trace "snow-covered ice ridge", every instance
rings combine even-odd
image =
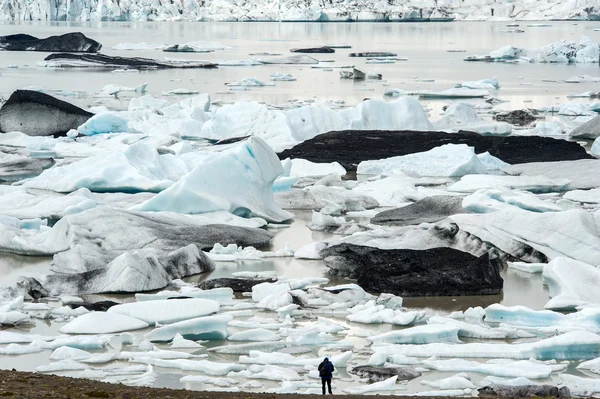
[[[307,0],[257,0],[253,1],[217,0],[9,0],[4,0],[0,5],[0,20],[100,21],[174,21],[178,20],[201,21],[379,21],[435,20],[454,18],[461,20],[543,20],[562,19],[575,20],[600,19],[600,6],[596,0],[513,0]]]

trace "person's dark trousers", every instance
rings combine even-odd
[[[324,396],[326,393],[326,383],[327,385],[329,394],[332,394],[331,382],[331,378],[322,378],[322,392]]]

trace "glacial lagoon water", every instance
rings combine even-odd
[[[562,39],[578,41],[583,35],[600,39],[600,22],[552,22],[552,27],[527,27],[527,23],[520,23],[524,33],[504,33],[506,22],[424,23],[330,23],[123,23],[28,23],[0,25],[0,36],[23,32],[42,37],[72,31],[80,31],[102,43],[106,54],[158,58],[167,56],[198,60],[241,60],[253,58],[248,54],[268,52],[288,55],[291,48],[327,45],[352,45],[352,50],[339,50],[334,54],[316,54],[318,60],[331,60],[333,65],[354,65],[361,70],[382,73],[383,81],[353,82],[339,79],[338,70],[322,70],[299,65],[279,66],[275,65],[224,67],[213,70],[174,70],[152,71],[135,74],[119,74],[101,70],[76,70],[41,68],[36,63],[46,57],[45,53],[0,53],[0,96],[7,97],[13,90],[31,86],[39,86],[81,106],[102,105],[125,109],[130,98],[115,99],[97,98],[93,94],[110,83],[132,87],[148,82],[148,93],[156,95],[177,88],[187,88],[210,93],[214,103],[229,103],[242,100],[252,100],[274,105],[294,100],[342,101],[347,105],[354,105],[366,98],[381,98],[388,88],[411,90],[444,90],[459,82],[498,77],[502,87],[495,95],[509,102],[498,105],[506,109],[535,108],[559,105],[569,101],[567,96],[587,91],[600,91],[600,83],[570,84],[557,82],[575,75],[600,76],[600,67],[594,63],[576,65],[467,63],[462,60],[466,55],[483,54],[508,44],[521,47],[537,47]],[[549,297],[540,276],[526,274],[511,269],[502,271],[505,282],[503,294],[497,296],[442,298],[406,298],[404,304],[410,308],[428,309],[443,314],[472,307],[500,303],[508,306],[522,305],[541,310]],[[290,258],[274,258],[259,262],[221,263],[213,273],[186,279],[192,281],[227,276],[236,271],[273,271],[290,277],[327,276],[333,285],[348,282],[328,275],[322,261],[307,261]],[[122,42],[181,43],[198,40],[219,42],[232,48],[205,54],[170,54],[155,50],[118,51],[111,48]],[[307,212],[295,212],[297,218],[290,227],[278,231],[271,248],[280,250],[287,242],[295,249],[313,241],[328,241],[334,238],[328,234],[310,231],[306,226],[312,216]],[[50,259],[2,255],[0,261],[0,283],[11,284],[19,275],[38,275],[49,268]],[[274,72],[290,73],[298,80],[294,82],[277,82],[275,86],[255,88],[245,91],[232,91],[224,84],[252,76],[267,82]],[[0,356],[0,367],[30,370],[49,361],[47,352],[18,356]],[[364,59],[350,58],[347,53],[359,51],[390,51],[408,59],[394,64],[366,64]],[[161,372],[154,386],[205,389],[202,384],[180,384],[178,371],[156,368]],[[443,378],[453,373],[430,372],[408,384],[406,393],[425,390],[419,380]],[[30,333],[54,335],[61,325],[38,320]],[[450,100],[421,101],[430,109],[432,119],[437,119],[442,109]],[[366,328],[375,333],[385,332],[390,326],[364,326],[340,319],[336,321],[358,329]],[[133,296],[90,296],[89,300],[111,299],[123,302],[133,300]],[[359,351],[368,341],[354,336],[351,340],[365,361],[369,356]],[[337,391],[350,384],[341,380],[349,376],[342,373],[336,380]],[[235,362],[238,357],[211,354],[209,358]],[[207,346],[223,345],[228,342],[210,342]],[[314,355],[325,354],[312,347]],[[278,385],[272,382],[264,384],[268,388]],[[569,372],[578,373],[571,364]],[[577,102],[592,102],[586,98]],[[116,341],[114,351],[121,345]]]

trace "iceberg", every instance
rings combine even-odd
[[[572,332],[531,343],[512,344],[496,343],[467,343],[463,344],[441,343],[435,343],[420,345],[407,345],[385,346],[375,348],[373,356],[405,355],[411,357],[429,357],[434,356],[441,357],[480,358],[527,359],[547,360],[551,359],[560,360],[585,360],[595,358],[596,354],[600,354],[600,336],[593,333],[581,330]],[[470,370],[448,369],[447,371],[468,371]],[[511,374],[505,376],[524,376],[517,374]],[[530,377],[534,378],[545,378],[543,377]]]
[[[245,370],[245,366],[237,364],[216,362],[204,360],[176,359],[159,359],[143,357],[136,357],[131,360],[132,362],[137,363],[148,364],[157,367],[176,369],[187,371],[199,372],[211,376],[224,376],[233,371],[235,372]]]
[[[50,230],[37,233],[30,237],[21,232],[18,241],[25,254],[56,254],[53,259],[53,270],[62,273],[82,272],[103,268],[120,255],[128,251],[156,249],[161,259],[177,261],[170,265],[191,266],[196,264],[198,268],[196,273],[213,269],[212,262],[198,249],[210,249],[217,243],[261,247],[271,240],[272,234],[263,230],[225,225],[229,223],[240,225],[234,218],[217,225],[221,219],[212,214],[210,218],[163,212],[157,213],[136,212],[106,207],[98,207],[65,217],[55,224]],[[0,247],[13,247],[16,240],[0,240]],[[188,275],[182,268],[177,278]],[[175,270],[169,267],[169,272],[174,274]],[[102,242],[102,248],[98,247],[97,242]]]
[[[443,390],[466,389],[477,389],[476,385],[472,383],[466,374],[459,374],[454,376],[442,379],[436,381],[426,380],[422,380],[421,384],[429,386],[435,388]]]
[[[531,193],[524,191],[515,191],[503,188],[498,189],[481,189],[467,196],[463,199],[462,206],[465,209],[475,213],[487,213],[509,208],[516,207],[533,212],[559,212],[565,209],[551,202],[542,199]]]
[[[261,138],[253,137],[229,152],[200,164],[171,187],[132,209],[143,211],[168,211],[193,214],[225,210],[242,217],[260,217],[272,222],[279,222],[292,219],[293,215],[280,209],[274,202],[272,190],[273,181],[284,171],[276,155]]]
[[[596,333],[600,333],[600,309],[593,308],[585,309],[575,313],[568,314],[564,314],[547,310],[541,311],[536,311],[523,306],[506,307],[499,304],[494,304],[486,308],[485,322],[490,323],[504,323],[512,326],[536,328],[550,327],[554,329],[559,330],[566,328],[572,330],[584,330]]]
[[[600,243],[598,225],[598,218],[592,213],[578,209],[559,212],[540,213],[526,211],[515,207],[485,214],[459,214],[450,216],[451,220],[457,224],[460,229],[524,261],[531,262],[544,262],[559,257],[567,257],[590,264],[596,264],[600,258]],[[528,226],[527,230],[522,228]]]
[[[251,375],[249,378],[254,379],[261,379],[275,381],[301,381],[302,377],[295,370],[288,368],[272,365],[265,367],[254,365],[249,367],[251,372],[257,367],[262,370]]]
[[[561,386],[568,387],[570,392],[573,396],[588,397],[593,397],[597,396],[600,391],[600,379],[585,378],[573,375],[567,374],[560,374]]]
[[[455,177],[461,177],[465,175],[476,174],[487,174],[487,168],[484,166],[476,155],[473,148],[463,144],[447,144],[425,152],[418,153],[378,160],[363,161],[358,165],[357,174],[369,174],[373,175],[382,174],[389,174],[397,170],[409,175],[426,176]]]
[[[82,125],[77,128],[77,133],[87,136],[99,134],[116,133],[128,132],[128,120],[118,115],[111,113],[100,113],[93,116]]]
[[[387,392],[400,390],[404,390],[407,388],[404,386],[400,386],[396,385],[397,380],[399,376],[395,376],[388,379],[371,384],[359,386],[344,388],[343,391],[351,395],[361,395],[366,393],[375,392]]]
[[[50,360],[65,360],[69,359],[73,360],[78,361],[84,360],[89,358],[93,355],[86,351],[79,349],[73,348],[66,346],[60,347],[54,350],[50,356]]]
[[[466,175],[461,178],[461,180],[449,186],[447,191],[466,193],[472,193],[481,189],[495,189],[499,188],[516,189],[530,191],[534,193],[542,193],[567,191],[571,182],[570,180],[562,179],[553,179],[543,176],[514,176],[492,175],[488,176],[472,175]]]
[[[571,181],[568,188],[573,189],[592,189],[600,187],[600,161],[596,159],[581,159],[573,161],[545,162],[537,162],[513,165],[504,169],[504,172],[513,175],[518,175],[522,177],[532,177],[541,176],[556,181],[560,181],[564,179]]]
[[[61,360],[47,365],[37,366],[35,369],[36,372],[45,373],[51,373],[67,371],[85,370],[90,368],[88,365],[82,364],[70,359],[65,360]]]
[[[287,159],[282,162],[285,171],[288,162],[291,163],[288,175],[286,176],[299,177],[320,177],[332,174],[340,175],[344,176],[346,174],[346,170],[338,162],[326,163],[315,163],[299,158],[294,159]]]
[[[164,324],[168,324],[209,315],[219,311],[219,303],[209,299],[193,298],[195,299],[181,299],[176,301],[170,300],[159,300],[147,302],[136,302],[117,305],[110,308],[108,312],[127,316],[141,320],[149,324],[153,324],[157,323]]]
[[[148,323],[132,317],[116,313],[98,312],[91,312],[76,318],[60,328],[59,331],[64,334],[107,334],[140,329],[148,327]]]
[[[596,290],[592,289],[600,279],[600,270],[595,266],[580,261],[562,257],[557,257],[545,266],[542,274],[544,282],[548,287],[549,295],[552,299],[545,305],[546,309],[566,310],[589,304],[600,304],[600,296]],[[589,258],[593,262],[598,262],[598,258],[593,259]]]
[[[117,257],[106,266],[80,273],[57,273],[40,277],[43,287],[55,293],[83,294],[121,292],[138,292],[154,290],[165,287],[174,279],[214,270],[214,265],[208,257],[193,244],[189,246],[166,254],[151,248],[127,252]]]
[[[226,339],[229,334],[227,327],[227,323],[231,321],[233,317],[225,314],[223,315],[208,316],[182,321],[157,328],[144,336],[144,338],[152,342],[163,342],[170,341],[178,334],[187,339],[194,340],[217,340]]]
[[[459,359],[450,359],[448,360],[424,360],[423,363],[425,367],[438,371],[451,372],[474,372],[501,377],[506,377],[510,378],[523,377],[533,379],[542,379],[549,378],[551,374],[554,370],[551,366],[540,363],[524,360],[502,363],[481,363],[474,361]]]
[[[458,336],[459,328],[448,324],[444,325],[428,324],[428,325],[412,327],[404,330],[396,330],[373,336],[367,337],[375,344],[389,343],[396,344],[424,344],[436,342],[451,342],[460,343]]]
[[[280,339],[279,335],[271,331],[264,329],[259,328],[257,329],[251,329],[230,335],[227,339],[231,341],[277,341]]]
[[[72,163],[54,167],[46,170],[39,175],[23,183],[23,187],[67,193],[83,188],[99,192],[137,192],[142,191],[159,192],[169,187],[187,172],[185,164],[174,156],[170,154],[159,155],[155,148],[147,144],[139,142],[130,146],[123,152],[117,151],[89,157]]]
[[[326,248],[328,244],[321,242],[313,242],[302,247],[297,250],[294,254],[294,258],[301,259],[310,259],[314,260],[317,259],[321,259],[320,251]]]
[[[600,188],[596,189],[586,190],[573,190],[566,193],[563,197],[564,198],[569,200],[586,204],[600,204]],[[600,141],[597,140],[598,144]]]

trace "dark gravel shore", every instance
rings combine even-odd
[[[68,399],[108,398],[119,399],[155,399],[159,398],[194,399],[272,399],[280,398],[295,399],[305,399],[313,397],[321,397],[321,395],[269,394],[264,393],[230,392],[215,392],[129,387],[118,384],[110,384],[84,379],[79,379],[34,373],[0,370],[0,398],[12,398],[35,399],[39,398]],[[348,399],[364,398],[364,396],[350,395],[333,395],[339,398]],[[378,395],[378,399],[397,398],[397,396],[386,396]]]

